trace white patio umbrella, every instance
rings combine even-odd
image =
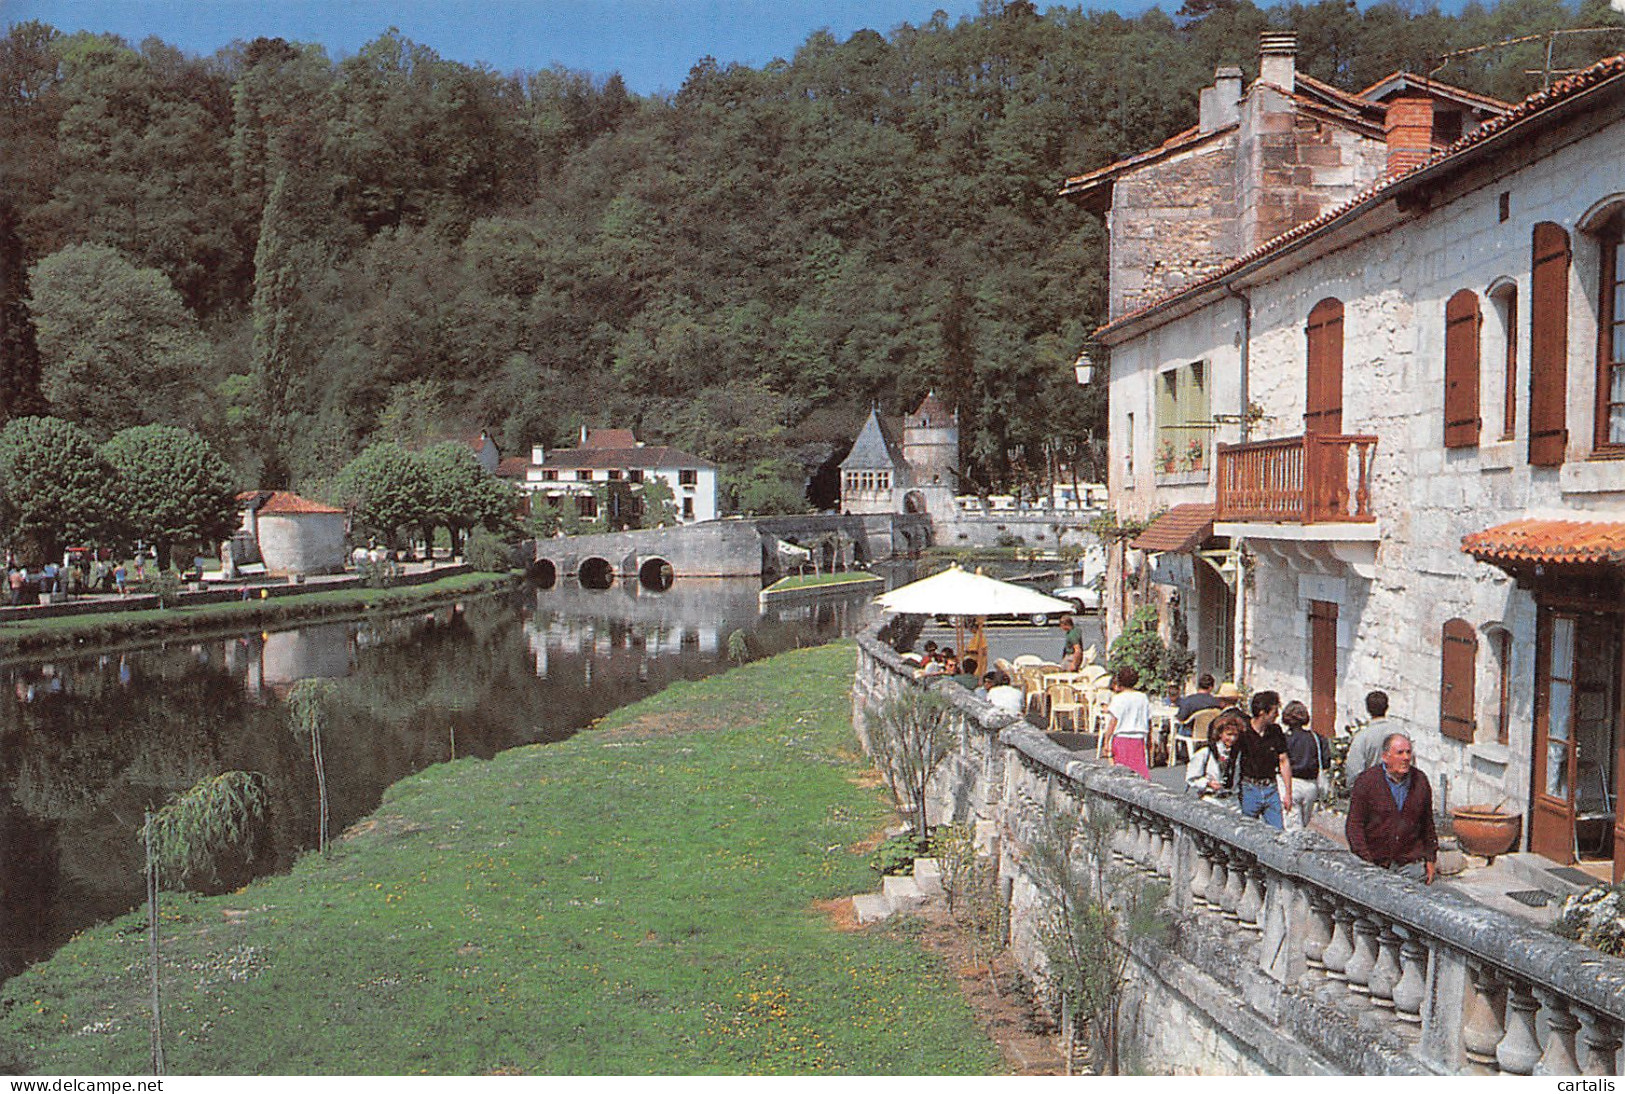
[[[967,571],[956,565],[934,575],[892,590],[877,597],[875,602],[885,610],[899,613],[955,616],[958,648],[963,649],[965,641],[963,620],[968,617],[1044,615],[1074,610],[1071,603],[1025,587]]]

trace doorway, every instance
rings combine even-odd
[[[1337,670],[1337,639],[1338,605],[1334,602],[1313,600],[1309,602],[1310,644],[1311,728],[1322,737],[1333,737],[1336,732],[1337,702],[1336,698]]]
[[[1616,808],[1619,770],[1622,636],[1620,612],[1542,607],[1537,626],[1537,667],[1530,839],[1530,850],[1559,863],[1615,859],[1616,848],[1625,850],[1625,839],[1616,839]],[[1615,860],[1614,874],[1617,879],[1625,862]]]

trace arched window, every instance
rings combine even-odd
[[[1530,401],[1529,463],[1538,466],[1560,466],[1567,448],[1566,414],[1568,331],[1568,286],[1571,252],[1568,233],[1558,224],[1543,221],[1533,228],[1530,306],[1530,364],[1529,373]]]
[[[1489,297],[1498,322],[1503,366],[1502,411],[1500,440],[1510,440],[1515,436],[1517,417],[1518,369],[1517,331],[1518,327],[1518,300],[1516,284],[1507,279],[1491,286]]]
[[[1625,453],[1625,244],[1625,211],[1616,210],[1597,231],[1600,243],[1596,414],[1594,449],[1611,454]]]
[[[1450,298],[1446,307],[1444,429],[1444,444],[1446,448],[1477,447],[1480,427],[1479,402],[1480,340],[1481,316],[1477,294],[1467,289],[1461,289]]]
[[[1472,743],[1476,722],[1475,680],[1477,651],[1477,634],[1473,626],[1460,618],[1448,620],[1443,626],[1440,707],[1440,731],[1447,738]]]

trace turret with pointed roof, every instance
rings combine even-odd
[[[897,449],[887,435],[876,407],[872,407],[870,413],[846,457],[841,461],[841,510],[848,513],[886,513],[898,511],[896,490],[907,485],[907,468]]]

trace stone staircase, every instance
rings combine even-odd
[[[881,892],[857,895],[852,898],[859,925],[865,925],[883,920],[897,912],[915,909],[942,894],[941,873],[937,860],[930,858],[915,859],[912,874],[887,876],[883,878]]]

